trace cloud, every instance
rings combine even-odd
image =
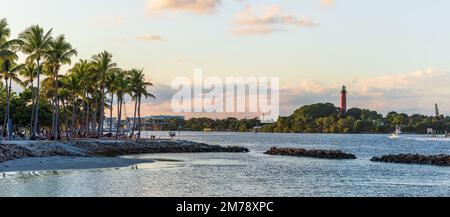
[[[356,80],[353,82],[359,85],[360,89],[364,90],[368,90],[368,89],[373,87],[383,89],[396,87],[401,88],[411,87],[413,85],[420,84],[424,84],[429,81],[426,80],[442,77],[440,76],[445,77],[445,73],[441,71],[432,69],[426,69],[424,70],[418,70],[407,74],[393,75],[382,76],[370,79]],[[431,82],[435,84],[435,81]]]
[[[320,4],[324,7],[330,7],[334,6],[336,1],[334,0],[320,0]]]
[[[285,26],[308,27],[315,27],[320,25],[307,17],[298,17],[290,13],[284,11],[280,6],[276,5],[271,6],[263,6],[257,7],[247,6],[241,11],[236,14],[234,21],[235,26],[232,32],[238,35],[263,34],[269,34],[278,31],[282,30]]]
[[[158,104],[163,103],[170,102],[173,96],[177,91],[177,90],[172,89],[170,85],[163,84],[159,83],[156,83],[152,89],[156,98],[157,99],[151,99],[149,98],[145,100],[143,100],[143,103],[153,103]]]
[[[404,112],[410,114],[418,113],[432,115],[434,111],[434,104],[438,103],[441,109],[444,114],[450,114],[450,102],[446,99],[450,98],[450,73],[432,69],[425,69],[402,74],[393,75],[377,76],[360,79],[349,78],[338,83],[330,83],[304,79],[291,84],[282,86],[280,92],[280,109],[281,115],[290,115],[298,108],[304,105],[323,102],[329,102],[339,106],[339,96],[342,85],[346,85],[349,91],[348,98],[349,107],[354,107],[365,108],[375,110],[383,114],[393,111]],[[143,101],[142,115],[167,114],[175,114],[171,108],[171,100],[173,96],[177,91],[172,89],[169,85],[161,84],[156,84],[152,90],[157,99],[148,99]],[[187,117],[203,117],[222,118],[232,116],[242,118],[246,117],[251,118],[259,116],[254,113],[216,113],[212,114],[202,113],[183,113],[177,115],[184,115]],[[132,111],[134,105],[131,102],[127,111]],[[127,98],[128,103],[131,99]]]
[[[221,4],[221,0],[150,0],[147,5],[147,12],[150,14],[159,14],[163,12],[186,12],[203,14],[214,13]]]
[[[144,35],[140,35],[136,37],[137,40],[144,41],[165,41],[165,39],[158,35],[146,34]]]
[[[339,105],[339,91],[342,85],[347,85],[349,92],[349,103],[350,107],[355,107],[366,108],[376,110],[382,113],[386,113],[393,110],[412,114],[415,113],[432,114],[434,103],[439,103],[442,108],[450,112],[450,104],[444,100],[450,97],[450,87],[447,86],[450,81],[450,74],[439,70],[429,69],[424,69],[409,73],[394,75],[379,76],[361,79],[356,79],[344,81],[340,83],[325,83],[308,80],[304,80],[292,85],[285,86],[281,93],[281,109],[283,114],[289,114],[297,108],[306,104],[321,102],[331,102]]]
[[[278,31],[277,29],[265,26],[255,26],[253,27],[240,27],[232,29],[232,32],[237,35],[265,35],[273,33],[273,32]]]

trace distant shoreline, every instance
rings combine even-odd
[[[362,135],[366,134],[371,135],[390,135],[389,133],[377,132],[371,132],[351,133],[333,133],[313,132],[259,132],[247,131],[243,132],[237,131],[210,131],[204,132],[206,131],[185,130],[182,130],[180,131],[172,131],[175,132],[184,132],[213,133],[245,133],[266,134],[304,134],[333,135]],[[404,132],[401,134],[410,135],[427,135],[429,134],[423,133],[408,132]],[[168,131],[142,131],[143,136],[146,132],[170,132],[170,130],[166,130]]]

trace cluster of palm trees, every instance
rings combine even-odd
[[[110,112],[109,135],[113,136],[113,126],[116,124],[115,138],[117,138],[123,125],[121,118],[124,98],[127,94],[132,97],[134,104],[134,120],[131,134],[135,135],[135,129],[139,129],[136,138],[140,139],[140,121],[136,121],[136,117],[140,120],[141,102],[142,98],[154,97],[148,90],[152,83],[146,82],[143,69],[122,70],[113,62],[111,54],[105,51],[86,60],[79,60],[65,75],[59,74],[63,65],[71,65],[71,61],[78,53],[66,39],[63,35],[52,37],[52,30],[46,31],[38,25],[31,26],[19,35],[18,39],[10,39],[10,30],[6,19],[0,19],[0,77],[4,80],[6,92],[6,106],[1,133],[3,138],[11,138],[10,120],[11,121],[10,108],[11,86],[13,82],[30,89],[32,93],[30,121],[30,139],[37,139],[41,134],[39,127],[39,115],[40,101],[48,102],[52,108],[52,124],[49,138],[54,139],[81,137],[103,137],[104,131],[105,109],[109,108]],[[113,101],[116,95],[117,101],[117,124],[112,122]],[[25,62],[21,64],[17,63],[19,59],[18,55],[19,51],[26,56]]]

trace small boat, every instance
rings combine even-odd
[[[400,138],[401,133],[402,135],[401,127],[399,124],[396,128],[396,131],[392,133],[390,138],[392,139],[396,139]]]
[[[262,128],[261,126],[255,126],[253,129],[253,133],[256,134],[260,132],[261,132]]]

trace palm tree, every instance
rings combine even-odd
[[[64,35],[61,35],[49,42],[49,49],[46,54],[47,64],[49,65],[49,69],[52,74],[52,79],[53,87],[55,91],[53,102],[54,109],[53,113],[52,130],[52,137],[56,139],[60,138],[59,131],[59,107],[58,90],[59,70],[62,65],[67,64],[71,65],[71,58],[78,54],[76,49],[73,49],[71,44],[66,41]]]
[[[59,80],[58,79],[58,83],[60,83],[58,91],[59,100],[61,101],[63,114],[64,116],[63,121],[64,119],[64,130],[65,136],[67,140],[70,140],[69,132],[68,117],[68,110],[67,112],[68,103],[72,98],[73,97],[71,93],[72,93],[70,86],[66,85],[68,84],[67,79],[70,76],[61,76]]]
[[[104,111],[105,103],[105,90],[107,86],[107,83],[108,75],[114,73],[118,71],[117,64],[112,62],[112,54],[106,51],[103,51],[103,52],[99,54],[92,57],[94,65],[97,75],[97,79],[98,85],[100,92],[100,107],[99,105],[100,114],[99,123],[97,131],[97,136],[102,136],[103,134]],[[97,105],[96,108],[97,110]],[[94,123],[95,125],[95,120]]]
[[[34,81],[37,76],[37,71],[36,64],[34,63],[29,63],[24,66],[19,72],[19,74],[23,77],[22,82],[22,84],[24,88],[30,88],[32,95],[32,100],[31,104],[32,112],[30,122],[30,129],[33,125],[34,114],[35,110],[35,101],[34,92],[35,94],[34,85]],[[30,132],[30,136],[31,138],[32,131],[31,129]]]
[[[69,138],[77,134],[77,122],[78,100],[80,99],[83,93],[82,90],[83,89],[81,85],[81,77],[78,73],[77,75],[77,70],[73,70],[73,71],[63,78],[62,83],[68,94],[67,100],[73,101],[72,102],[72,116],[70,125],[69,129],[70,133],[70,136],[66,136]]]
[[[10,88],[8,88],[9,84],[8,83],[8,79],[13,80],[15,76],[11,74],[17,72],[14,70],[17,70],[15,66],[14,61],[18,59],[16,52],[17,48],[23,43],[19,40],[15,39],[9,41],[10,34],[10,30],[6,19],[1,19],[0,22],[0,61],[1,69],[0,67],[2,77],[5,79],[5,83],[7,94],[7,110],[4,121],[3,130],[7,129],[6,128],[6,122],[9,118]]]
[[[93,125],[93,121],[95,114],[94,115],[95,109],[94,102],[96,101],[98,97],[98,93],[96,84],[95,79],[95,70],[94,72],[92,68],[91,70],[87,76],[92,76],[91,79],[87,80],[82,79],[82,85],[85,90],[85,94],[83,102],[85,107],[84,112],[84,120],[85,118],[84,127],[84,133],[87,137],[91,136],[91,130]]]
[[[121,118],[123,101],[125,95],[130,92],[130,88],[129,75],[128,71],[127,71],[122,70],[117,73],[117,79],[115,83],[115,91],[118,99],[118,105],[117,103],[118,108],[117,115],[118,117],[116,134],[115,138],[117,139],[121,128],[122,122]]]
[[[17,82],[25,88],[31,88],[30,139],[35,139],[39,133],[39,117],[44,117],[38,113],[43,102],[47,108],[47,102],[51,105],[53,112],[51,132],[53,138],[59,139],[63,130],[68,140],[71,135],[82,133],[90,134],[92,129],[97,136],[103,136],[103,126],[105,115],[105,103],[109,104],[107,94],[110,94],[110,132],[112,136],[112,126],[113,104],[115,96],[117,96],[117,128],[115,138],[119,135],[122,126],[122,112],[125,95],[130,95],[134,103],[134,110],[132,136],[138,128],[140,138],[141,98],[154,97],[147,89],[153,84],[145,81],[143,69],[134,69],[130,71],[121,70],[112,59],[112,54],[106,51],[93,56],[91,60],[82,60],[73,66],[66,75],[59,75],[62,65],[71,64],[71,58],[77,55],[77,50],[73,48],[71,44],[67,42],[65,36],[61,35],[55,38],[52,37],[52,30],[46,31],[38,25],[34,25],[19,34],[19,39],[9,39],[11,33],[6,19],[0,19],[0,79],[5,81],[5,85],[0,81],[0,86],[4,86],[2,94],[6,100],[6,109],[4,122],[0,134],[9,136],[5,130],[11,115],[10,110],[12,91],[12,83]],[[19,49],[27,56],[25,64],[20,65],[16,64],[18,57],[17,53]],[[50,124],[46,123],[41,126],[48,129]],[[24,79],[22,83],[19,78],[18,74]],[[41,80],[42,74],[46,79]],[[67,117],[72,114],[71,120]]]
[[[134,109],[133,126],[131,135],[133,136],[136,128],[137,127],[139,130],[138,134],[137,139],[140,139],[140,129],[141,119],[140,115],[141,101],[142,95],[146,98],[150,97],[155,98],[152,94],[151,94],[146,90],[150,87],[154,85],[150,82],[146,82],[145,79],[144,69],[132,69],[129,73],[130,87],[130,91],[132,95],[132,98],[135,102]],[[136,125],[136,112],[138,115],[138,124]]]
[[[93,64],[87,60],[81,60],[75,64],[73,68],[69,72],[69,76],[77,76],[71,79],[75,79],[80,82],[78,84],[80,89],[78,93],[83,105],[82,104],[84,119],[84,124],[81,126],[84,126],[84,131],[87,134],[89,130],[89,119],[90,101],[89,94],[94,87],[95,86],[94,81],[95,76],[93,68]],[[80,128],[80,132],[83,131]]]
[[[23,64],[19,65],[17,65],[9,60],[4,60],[6,61],[2,61],[1,68],[1,74],[3,78],[5,81],[7,94],[6,101],[6,111],[4,119],[3,128],[3,132],[2,136],[9,140],[10,136],[10,129],[6,131],[7,127],[7,123],[9,126],[10,114],[10,102],[12,85],[12,81],[14,81],[17,83],[21,83],[21,81],[18,77],[18,71],[20,71],[24,66]]]
[[[142,84],[143,74],[143,70],[135,69],[133,69],[129,71],[130,87],[130,91],[132,96],[132,100],[135,102],[134,107],[133,123],[131,135],[130,137],[134,136],[136,125],[136,120],[138,101],[137,94],[138,90],[138,86],[141,82]]]
[[[28,55],[27,61],[29,62],[36,61],[37,70],[37,79],[36,102],[36,108],[33,126],[32,129],[32,135],[30,139],[36,139],[36,134],[38,131],[39,106],[40,96],[40,74],[41,60],[45,55],[49,47],[52,36],[51,37],[52,29],[45,33],[43,29],[39,25],[34,25],[25,30],[24,32],[20,33],[19,38],[23,41],[21,48],[24,53]]]
[[[50,100],[51,104],[52,103],[54,102],[50,99],[53,99],[56,94],[56,90],[54,87],[54,75],[56,75],[52,72],[51,67],[48,63],[49,62],[44,62],[42,66],[41,64],[41,69],[40,73],[42,77],[44,77],[45,78],[41,80],[40,85],[40,90],[41,98]]]
[[[106,87],[108,91],[111,95],[110,104],[110,109],[109,130],[109,135],[112,136],[113,122],[113,111],[114,95],[116,92],[116,83],[118,79],[118,73],[120,70],[116,71],[114,71],[108,74],[106,80]]]
[[[21,40],[15,39],[9,40],[10,34],[10,30],[6,19],[1,19],[0,22],[0,61],[3,61],[7,59],[11,60],[15,60],[19,59],[15,51],[22,43]]]

